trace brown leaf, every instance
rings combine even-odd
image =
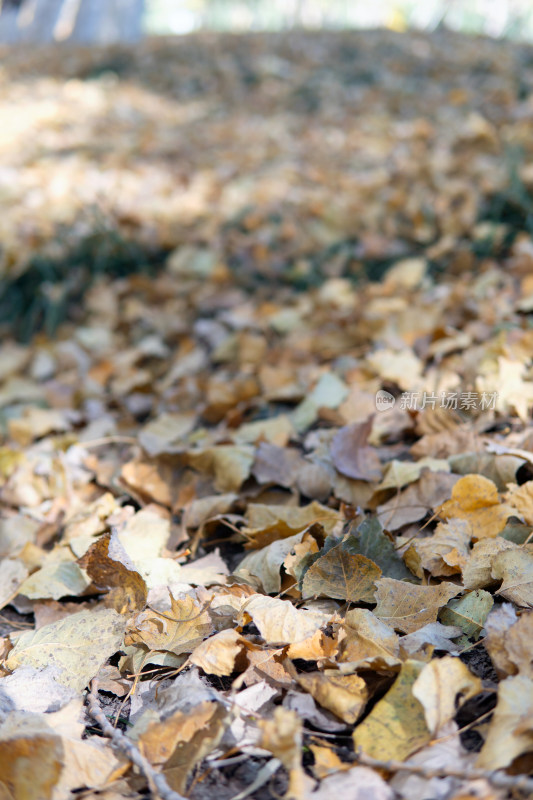
[[[373,603],[375,590],[374,583],[382,574],[381,569],[372,561],[364,556],[347,552],[341,541],[315,561],[305,573],[302,584],[302,596],[306,598],[317,596],[324,596],[354,602],[364,601]]]
[[[367,481],[378,481],[381,477],[381,466],[379,458],[375,449],[367,444],[367,440],[372,428],[373,417],[369,417],[367,422],[345,426],[338,431],[331,443],[331,455],[333,463],[337,470],[347,477]]]
[[[433,586],[420,586],[388,578],[381,578],[376,583],[376,597],[377,605],[375,609],[375,615],[395,629],[406,633],[410,633],[417,630],[428,623],[436,621],[439,610],[453,597],[462,591],[462,587],[446,582]]]
[[[133,566],[121,545],[117,533],[113,532],[101,536],[87,551],[79,561],[79,565],[87,572],[97,590],[107,592],[106,603],[121,613],[127,613],[140,610],[146,605],[147,589],[145,581]]]

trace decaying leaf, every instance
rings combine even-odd
[[[229,629],[221,631],[213,636],[208,638],[194,649],[190,657],[190,662],[201,668],[205,673],[228,677],[234,671],[236,659],[242,651],[245,643],[243,638],[234,630]]]
[[[300,642],[309,638],[323,625],[329,621],[331,615],[326,613],[296,608],[290,601],[258,595],[254,595],[242,606],[241,615],[250,617],[253,621],[265,641],[270,644],[287,644]]]
[[[533,607],[533,554],[521,548],[505,550],[498,554],[492,563],[492,577],[503,581],[497,593],[523,607]]]
[[[194,766],[215,748],[222,735],[226,713],[224,707],[218,703],[206,701],[192,707],[192,713],[179,711],[160,721],[152,721],[139,737],[139,749],[152,764],[162,768],[169,785],[178,792],[182,793],[185,789],[187,778]]]
[[[377,665],[394,666],[399,663],[399,638],[392,628],[383,622],[370,611],[365,609],[352,609],[347,612],[339,637],[340,651],[339,661],[354,662],[363,667]]]
[[[368,699],[368,691],[365,681],[357,675],[344,675],[330,671],[325,672],[303,673],[298,675],[297,679],[300,686],[311,694],[318,703],[341,719],[349,725],[353,725],[361,715]]]
[[[376,597],[377,605],[375,609],[376,616],[395,629],[406,633],[410,633],[417,630],[428,623],[436,621],[439,610],[453,597],[461,592],[461,587],[454,584],[445,582],[432,586],[419,586],[388,578],[381,578],[376,583]]]
[[[302,723],[295,712],[279,707],[274,710],[273,718],[259,721],[259,727],[262,733],[261,746],[278,758],[289,773],[289,786],[285,797],[289,800],[301,800],[304,794],[305,786],[305,774],[302,767],[301,758],[303,738],[302,733]]]

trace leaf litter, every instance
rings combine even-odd
[[[533,601],[533,432],[531,187],[531,53],[528,46],[451,35],[379,32],[237,36],[201,35],[142,43],[135,51],[118,48],[5,53],[2,68],[0,345],[0,794],[15,800],[162,796],[319,800],[339,793],[350,798],[477,797],[492,800],[531,791],[531,633]]]

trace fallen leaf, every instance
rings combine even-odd
[[[347,800],[386,800],[393,800],[393,792],[380,775],[376,772],[368,768],[358,766],[336,774],[326,776],[321,782],[319,787],[312,792],[305,794],[305,800],[329,800],[333,797],[341,797]]]
[[[350,553],[346,540],[337,543],[333,536],[327,541],[324,550],[312,557],[314,561],[305,572],[301,584],[302,596],[306,598],[317,596],[324,596],[354,602],[362,601],[373,602],[374,596],[374,583],[381,575],[381,570],[374,562],[364,556]]]
[[[245,641],[233,628],[219,632],[208,638],[196,647],[189,658],[190,662],[202,669],[206,673],[221,676],[229,676],[235,670],[235,661],[243,650]]]
[[[170,592],[171,609],[168,614],[159,613],[155,610],[148,610],[135,617],[134,626],[129,633],[129,640],[134,643],[142,643],[151,650],[158,651],[167,651],[179,656],[185,653],[192,653],[197,646],[208,636],[214,632],[214,627],[206,607],[188,593],[175,599]]]
[[[425,469],[416,483],[412,484],[385,503],[379,506],[377,510],[380,521],[384,528],[390,531],[395,531],[407,524],[423,519],[430,510],[432,511],[448,497],[454,485],[458,481],[458,477],[447,472],[435,472]]]
[[[339,635],[340,652],[339,661],[355,662],[359,666],[371,668],[375,663],[393,666],[399,663],[399,638],[393,629],[376,617],[371,611],[364,609],[351,609],[347,612],[342,628],[342,635]]]
[[[511,506],[501,503],[496,485],[488,479],[479,474],[471,474],[460,478],[452,489],[451,499],[443,503],[438,510],[439,515],[446,520],[457,518],[465,520],[468,524],[470,536],[474,541],[495,536],[502,531],[509,516],[512,516],[514,512]]]
[[[190,450],[187,455],[188,463],[195,469],[213,476],[216,489],[221,492],[233,492],[238,491],[243,483],[250,475],[254,460],[254,448],[248,445],[233,446],[229,445],[219,445],[216,447]]]
[[[497,593],[523,607],[533,607],[533,554],[522,548],[501,551],[492,562],[492,577],[498,580],[503,580]]]
[[[501,681],[498,686],[498,699],[484,744],[478,758],[476,766],[482,769],[494,770],[507,767],[519,756],[533,751],[533,683],[529,677],[521,675],[516,675]]]
[[[334,437],[331,444],[331,455],[333,463],[337,470],[349,478],[368,481],[375,481],[381,479],[381,466],[379,458],[375,449],[366,443],[371,430],[373,417],[371,417],[364,423],[351,425],[341,428]]]
[[[281,589],[281,577],[280,570],[287,556],[302,539],[304,534],[302,532],[283,539],[277,540],[259,550],[254,551],[245,556],[235,571],[235,575],[246,575],[246,573],[256,576],[261,582],[263,589],[267,594],[278,593]]]
[[[380,568],[384,576],[400,580],[406,579],[414,581],[415,579],[398,554],[393,543],[383,530],[380,521],[375,517],[366,517],[355,530],[350,530],[349,536],[345,539],[346,547],[351,554],[359,553],[371,560]]]
[[[285,797],[289,800],[301,800],[304,794],[305,786],[305,774],[302,767],[301,760],[303,738],[301,721],[295,712],[279,707],[274,710],[273,718],[264,720],[260,720],[258,724],[262,734],[261,741],[261,746],[278,758],[289,773],[289,785]]]
[[[370,757],[385,760],[403,760],[430,741],[431,735],[425,720],[424,708],[413,693],[413,687],[424,666],[420,662],[408,660],[404,664],[392,687],[387,693],[374,707],[367,718],[356,727],[353,735],[354,747]]]
[[[241,615],[248,615],[257,627],[263,639],[270,644],[287,644],[300,642],[312,636],[320,627],[328,622],[331,615],[326,613],[296,608],[290,601],[259,595],[254,595],[242,606]]]
[[[83,690],[109,657],[119,650],[123,642],[125,619],[112,609],[94,609],[73,614],[63,619],[45,626],[36,631],[26,631],[19,636],[5,663],[9,671],[26,664],[39,669],[50,666],[58,669],[55,679],[61,685],[79,692]]]
[[[106,600],[109,605],[121,613],[126,613],[144,608],[147,597],[147,589],[145,581],[137,571],[125,552],[116,532],[104,534],[91,546],[80,560],[79,564],[89,576],[97,590],[107,592]]]
[[[467,667],[460,659],[448,655],[442,658],[433,660],[427,664],[418,676],[412,687],[413,696],[418,699],[424,709],[426,725],[433,736],[447,723],[453,719],[460,705],[483,690],[482,681],[470,672]]]
[[[20,589],[28,575],[28,569],[18,560],[5,558],[0,561],[0,609],[4,608],[16,595]]]
[[[376,616],[395,629],[406,633],[410,633],[417,630],[428,623],[435,622],[439,611],[450,599],[461,592],[461,587],[451,583],[444,582],[434,586],[419,586],[388,578],[380,578],[376,583],[376,597],[377,605],[375,609]]]
[[[328,710],[344,721],[347,725],[353,725],[361,715],[366,705],[369,695],[365,681],[357,675],[343,675],[330,670],[326,672],[302,673],[297,676],[298,683],[304,690],[310,693],[320,706]]]
[[[19,593],[30,599],[48,598],[56,600],[68,596],[77,596],[83,593],[91,583],[90,579],[77,563],[71,562],[57,562],[55,563],[47,564],[27,578],[19,587]]]
[[[487,617],[493,606],[494,601],[491,594],[481,589],[470,592],[459,598],[450,599],[438,616],[444,624],[459,627],[465,636],[477,640],[480,636]]]
[[[411,546],[418,556],[422,568],[434,576],[449,576],[461,572],[462,568],[466,563],[470,554],[470,533],[468,521],[460,519],[452,519],[445,523],[439,523],[434,533],[430,536],[414,540]]]

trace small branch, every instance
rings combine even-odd
[[[87,693],[87,701],[89,713],[98,724],[105,735],[111,739],[113,745],[124,753],[139,769],[148,781],[151,787],[153,786],[161,800],[186,800],[184,797],[170,788],[163,774],[156,772],[149,762],[141,753],[134,743],[119,730],[113,727],[104,714],[93,691]]]
[[[428,779],[437,778],[453,777],[463,780],[475,780],[484,779],[497,788],[508,789],[517,789],[529,793],[533,793],[533,778],[526,775],[509,775],[502,770],[494,771],[487,771],[473,768],[464,770],[453,768],[433,768],[411,763],[391,760],[387,761],[372,758],[361,753],[357,753],[356,758],[358,762],[366,766],[382,769],[391,772],[406,772],[419,775]]]

